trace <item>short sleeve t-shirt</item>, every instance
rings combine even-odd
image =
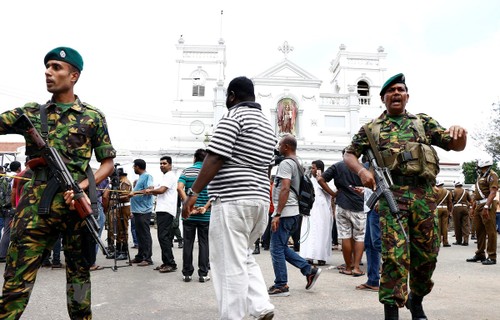
[[[177,200],[178,196],[177,191],[177,180],[175,174],[171,171],[164,173],[160,186],[164,186],[168,189],[162,194],[157,195],[156,212],[167,212],[173,216],[177,215],[176,214],[177,208]]]
[[[274,207],[277,208],[283,179],[291,179],[291,186],[288,198],[284,208],[280,215],[283,217],[295,216],[299,214],[298,201],[297,195],[291,188],[295,189],[298,193],[300,186],[300,176],[297,165],[294,160],[290,159],[286,159],[281,162],[279,166],[275,177],[273,189],[272,194]]]
[[[137,195],[131,198],[131,212],[136,213],[151,213],[153,210],[154,200],[152,195]],[[153,178],[149,173],[145,172],[140,175],[136,185],[133,190],[138,191],[146,189],[154,185]]]

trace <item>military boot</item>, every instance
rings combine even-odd
[[[399,320],[398,306],[394,305],[389,305],[385,304],[384,306],[384,310],[385,320]]]
[[[412,292],[410,292],[408,299],[405,305],[410,311],[412,315],[412,320],[426,320],[428,319],[425,314],[423,309],[422,304],[423,297],[417,295]]]

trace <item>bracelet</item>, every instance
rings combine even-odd
[[[367,168],[363,167],[357,172],[358,177],[360,173],[363,169],[367,170],[365,169]]]

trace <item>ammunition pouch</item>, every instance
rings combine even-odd
[[[416,142],[407,142],[402,151],[396,154],[388,156],[383,156],[384,164],[392,171],[400,172],[404,176],[415,176],[426,180],[434,184],[437,175],[439,172],[439,158],[435,150],[432,146]]]

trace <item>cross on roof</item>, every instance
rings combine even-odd
[[[285,58],[287,58],[287,56],[290,52],[294,50],[294,47],[290,46],[289,45],[287,41],[285,41],[282,46],[280,46],[279,45],[278,50],[284,53]]]

